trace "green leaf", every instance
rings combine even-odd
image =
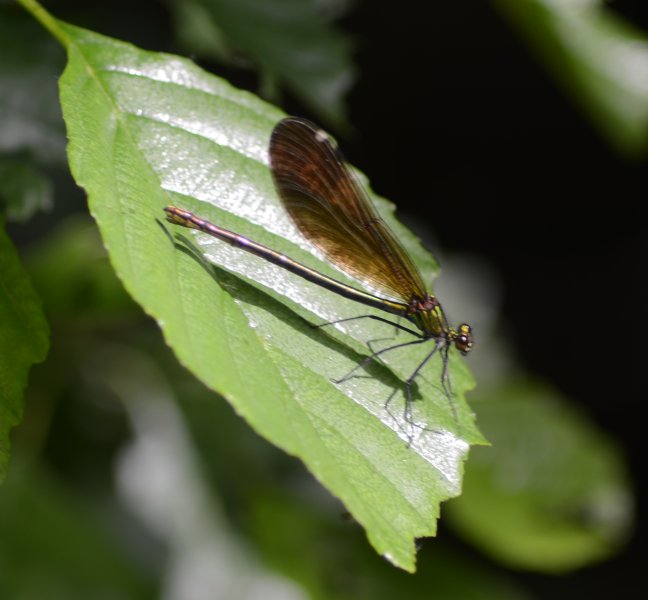
[[[567,90],[573,95],[611,142],[624,151],[639,154],[648,146],[648,36],[615,14],[600,0],[569,1],[541,0],[495,0],[502,12],[520,29]]]
[[[50,180],[26,158],[6,158],[0,157],[0,199],[6,206],[6,213],[8,220],[16,222],[27,222],[36,212],[49,210],[53,203],[52,185]]]
[[[392,600],[396,598],[437,598],[471,600],[523,600],[529,597],[503,574],[467,557],[453,545],[440,540],[427,544],[421,555],[418,573],[414,576],[395,570],[386,570],[383,565],[360,546],[358,536],[353,535],[353,524],[341,519],[324,518],[315,507],[305,506],[277,490],[259,490],[250,500],[250,529],[260,552],[268,563],[295,580],[308,590],[310,598],[326,600],[330,598],[353,599]],[[352,585],[344,585],[340,580],[340,573],[352,573]]]
[[[460,357],[451,352],[450,372],[456,396],[450,402],[440,387],[441,360],[431,360],[417,388],[423,399],[415,404],[416,417],[428,424],[429,429],[413,428],[402,420],[402,377],[409,375],[430,347],[409,354],[395,352],[386,359],[389,369],[378,364],[370,369],[371,378],[358,378],[337,387],[330,380],[347,374],[367,353],[366,340],[394,336],[394,327],[354,321],[346,326],[313,329],[310,324],[359,314],[358,306],[206,236],[174,231],[187,241],[175,242],[161,219],[166,204],[180,205],[341,279],[350,281],[319,258],[294,229],[280,207],[267,165],[267,148],[270,132],[282,113],[248,93],[242,92],[179,57],[152,53],[56,21],[38,10],[38,16],[67,47],[69,62],[61,82],[61,97],[69,138],[69,160],[75,180],[88,191],[90,209],[97,222],[114,267],[130,294],[157,320],[180,361],[212,389],[219,391],[262,436],[304,461],[313,474],[342,501],[365,528],[373,546],[396,565],[414,570],[414,538],[433,535],[441,501],[460,492],[462,468],[470,443],[484,443],[462,394],[474,384]],[[436,266],[414,238],[395,222],[387,204],[381,201],[380,208],[429,277]],[[393,418],[385,409],[385,401],[396,385],[399,394],[392,405]],[[196,243],[215,266],[210,266],[192,252]]]
[[[56,81],[63,65],[64,55],[60,48],[32,18],[10,6],[1,6],[0,14],[0,153],[29,153],[41,164],[65,164],[65,135],[57,93]]]
[[[83,374],[99,389],[110,390],[122,403],[129,420],[132,438],[120,452],[116,468],[118,488],[122,502],[128,510],[155,539],[164,544],[167,555],[163,567],[163,591],[160,597],[193,595],[181,590],[194,589],[208,590],[220,598],[253,598],[261,588],[268,597],[300,599],[306,597],[298,588],[258,563],[248,541],[244,544],[232,528],[233,524],[224,514],[216,489],[207,486],[212,477],[204,477],[205,470],[187,429],[179,405],[173,395],[166,374],[147,353],[130,345],[99,343],[81,358]],[[204,388],[199,391],[205,398]]]
[[[142,599],[154,597],[155,586],[151,573],[155,558],[148,554],[144,566],[133,551],[132,538],[123,534],[131,523],[118,518],[117,511],[108,512],[105,502],[100,506],[91,506],[92,494],[76,492],[43,468],[38,468],[24,459],[18,460],[0,495],[0,570],[0,598],[46,598],[50,600],[81,600],[96,597]]]
[[[25,222],[36,212],[49,209],[52,204],[52,184],[47,174],[36,165],[65,165],[65,135],[57,93],[56,80],[63,65],[64,54],[54,41],[29,15],[16,10],[14,6],[0,6],[0,205],[6,205],[4,213],[10,221]]]
[[[84,326],[89,328],[100,327],[125,328],[132,325],[134,319],[140,318],[141,312],[124,290],[114,273],[96,227],[88,216],[75,215],[64,220],[45,237],[30,246],[25,255],[25,263],[36,288],[40,293],[48,315],[54,327],[57,320],[63,328],[73,322],[77,332]]]
[[[351,44],[345,36],[325,20],[321,4],[313,0],[275,0],[271,3],[264,0],[195,0],[188,3],[183,0],[177,3],[177,13],[183,16],[181,22],[201,23],[197,29],[193,24],[190,32],[186,24],[182,29],[186,43],[196,39],[199,48],[213,47],[212,54],[233,59],[232,47],[249,58],[260,68],[266,81],[276,80],[284,84],[306,104],[330,124],[344,125],[346,113],[343,98],[353,83],[355,76],[351,60]],[[214,30],[220,31],[220,35],[214,35]]]
[[[99,345],[99,353],[86,358],[85,378],[95,384],[108,386],[124,402],[131,420],[135,439],[120,456],[118,472],[132,511],[140,514],[143,521],[171,546],[176,565],[186,563],[182,555],[192,556],[198,549],[212,548],[225,558],[227,575],[219,581],[224,590],[234,577],[239,590],[258,583],[260,561],[266,565],[265,586],[277,587],[277,572],[299,584],[301,596],[316,599],[369,598],[373,600],[428,597],[432,589],[435,597],[483,600],[519,600],[528,597],[501,573],[466,556],[464,552],[443,539],[424,541],[416,576],[388,568],[368,547],[357,524],[344,517],[338,503],[326,498],[321,490],[313,489],[306,472],[249,430],[224,403],[211,402],[207,392],[162,349],[156,346],[154,361],[140,351],[121,346],[107,347]],[[191,569],[197,578],[213,576],[213,568],[202,574],[203,560]],[[176,520],[178,501],[187,508],[185,517]],[[210,473],[205,482],[195,478],[196,473]],[[241,557],[238,545],[244,542],[248,552]],[[170,402],[169,383],[174,390],[175,403]],[[169,518],[178,524],[169,531]],[[155,474],[164,471],[163,483]]]
[[[19,260],[15,249],[5,232],[3,223],[0,218],[0,482],[6,477],[9,455],[9,432],[22,419],[22,401],[24,388],[26,387],[29,370],[33,364],[44,360],[48,349],[48,326],[41,309],[40,302]]]
[[[610,439],[597,430],[546,386],[530,381],[518,381],[496,389],[475,404],[481,424],[494,446],[475,450],[467,469],[463,496],[448,504],[448,515],[451,521],[465,536],[495,559],[517,568],[551,572],[568,571],[608,557],[627,539],[632,525],[633,502],[622,458]]]

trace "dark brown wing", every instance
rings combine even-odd
[[[275,184],[286,210],[302,234],[340,269],[382,294],[408,304],[413,296],[424,298],[425,288],[418,270],[377,212],[369,198],[345,163],[342,156],[325,132],[306,120],[290,117],[279,122],[272,133],[269,150],[271,167]]]

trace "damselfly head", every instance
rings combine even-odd
[[[470,325],[463,323],[459,325],[458,330],[451,330],[448,337],[449,341],[454,343],[456,348],[464,355],[467,355],[470,350],[472,349],[473,343],[472,329]]]

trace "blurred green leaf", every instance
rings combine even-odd
[[[577,100],[612,143],[626,152],[639,153],[648,147],[648,36],[618,16],[600,0],[563,1],[549,0],[495,0],[501,10],[523,33],[562,84]]]
[[[249,430],[225,405],[213,402],[210,394],[173,361],[166,350],[155,347],[156,364],[143,352],[126,347],[104,345],[84,359],[88,380],[110,387],[123,402],[130,418],[135,439],[120,456],[117,472],[122,502],[169,546],[166,586],[175,589],[190,577],[193,585],[211,590],[218,597],[247,597],[246,591],[262,585],[266,594],[290,598],[374,600],[424,597],[431,590],[440,598],[519,600],[527,596],[493,570],[478,565],[440,540],[425,545],[416,577],[389,568],[366,546],[360,528],[352,520],[343,518],[341,505],[312,483],[304,471]],[[300,586],[291,586],[279,576],[279,572]],[[178,396],[174,403],[166,378]]]
[[[632,521],[633,501],[622,459],[611,441],[547,387],[532,381],[510,382],[505,388],[494,388],[488,396],[475,403],[481,425],[492,442],[492,447],[476,449],[466,470],[463,496],[448,503],[448,518],[463,535],[497,560],[517,568],[550,572],[563,572],[606,558],[627,539]]]
[[[412,576],[395,570],[386,570],[381,562],[363,548],[354,523],[344,519],[340,514],[327,514],[302,499],[291,498],[277,489],[268,489],[249,498],[250,522],[248,526],[265,560],[277,570],[293,578],[308,590],[311,598],[325,600],[332,598],[343,600],[391,600],[395,598],[440,598],[470,600],[519,600],[528,597],[503,576],[468,559],[442,540],[435,540],[433,544],[425,544],[420,556],[417,574]]]
[[[52,38],[28,15],[14,6],[0,6],[0,205],[6,205],[5,213],[9,221],[26,222],[36,212],[49,209],[52,204],[52,185],[48,175],[36,165],[65,165],[65,136],[57,92],[56,80],[63,65],[64,54]]]
[[[19,158],[5,158],[0,156],[0,200],[6,204],[6,213],[8,220],[16,222],[27,222],[36,212],[49,210],[53,203],[52,183],[47,176],[33,165],[32,161],[25,157]]]
[[[307,598],[293,583],[264,567],[249,549],[235,534],[222,512],[217,495],[208,486],[204,471],[164,373],[146,353],[135,347],[102,343],[96,346],[81,359],[86,376],[91,381],[112,391],[122,402],[128,416],[133,437],[129,444],[120,452],[116,467],[118,491],[122,502],[155,537],[164,542],[168,552],[165,558],[164,597],[186,598],[195,596],[198,589],[205,598],[250,598],[258,595],[258,590],[262,590],[265,597],[298,600]]]
[[[431,362],[418,388],[425,401],[417,404],[416,413],[431,429],[415,429],[386,413],[384,401],[429,350],[388,358],[390,370],[376,364],[369,379],[358,378],[346,386],[334,386],[330,379],[348,373],[367,352],[366,340],[393,335],[393,328],[354,322],[347,328],[314,330],[306,321],[328,321],[359,314],[356,306],[257,259],[200,235],[192,237],[217,268],[204,262],[192,252],[194,242],[175,243],[161,220],[163,206],[170,203],[183,206],[344,280],[328,263],[316,258],[280,208],[267,166],[267,143],[273,126],[282,115],[278,110],[208,74],[182,58],[152,53],[56,21],[27,2],[68,51],[69,62],[61,82],[61,97],[70,141],[69,156],[74,179],[88,191],[91,212],[97,221],[113,265],[128,291],[159,323],[181,362],[213,389],[223,394],[258,432],[289,453],[300,457],[317,478],[343,501],[366,530],[372,545],[393,563],[412,571],[414,567],[414,538],[433,535],[441,501],[460,492],[462,465],[470,444],[483,442],[462,395],[473,383],[461,359],[452,353],[450,370],[456,395],[451,404],[439,385],[441,360]],[[437,267],[415,239],[396,223],[386,202],[379,206],[430,278]]]
[[[0,598],[15,599],[86,600],[90,598],[116,598],[143,599],[155,597],[151,553],[146,564],[136,559],[128,549],[129,535],[127,520],[119,522],[113,515],[99,513],[88,499],[76,494],[51,475],[18,460],[0,495]]]
[[[65,147],[66,140],[57,92],[57,79],[64,64],[64,54],[54,40],[28,15],[14,6],[0,6],[0,153],[29,153],[40,164],[66,164]]]
[[[9,432],[22,419],[22,405],[24,388],[26,387],[29,370],[34,363],[44,361],[49,345],[49,334],[48,325],[42,312],[40,301],[32,287],[31,283],[20,262],[14,246],[7,236],[0,217],[0,482],[6,477],[9,454]]]
[[[219,62],[244,67],[251,67],[250,60],[237,55],[231,46],[223,30],[218,27],[210,13],[203,3],[197,0],[169,0],[168,4],[174,15],[174,23],[176,35],[185,49],[206,58],[210,58]]]
[[[84,320],[90,326],[95,328],[108,321],[114,327],[117,321],[141,316],[140,310],[132,301],[115,275],[95,224],[89,217],[73,216],[63,221],[46,236],[28,248],[25,254],[25,261],[35,287],[40,292],[48,315],[51,319],[61,321],[61,327],[73,320],[77,328]]]
[[[181,0],[174,3],[179,20],[183,40],[191,48],[208,53],[217,58],[241,63],[242,55],[253,61],[260,69],[267,88],[277,82],[283,84],[329,124],[344,126],[346,114],[343,98],[353,83],[355,75],[351,60],[351,43],[345,36],[326,21],[321,3],[314,0],[195,0],[188,2]]]

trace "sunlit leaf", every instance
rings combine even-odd
[[[313,474],[341,500],[365,528],[374,547],[396,565],[413,570],[416,537],[433,535],[441,501],[460,492],[462,465],[470,444],[483,442],[462,395],[473,383],[461,359],[452,353],[450,370],[455,396],[450,401],[440,386],[441,360],[431,361],[418,385],[417,418],[428,423],[428,429],[405,427],[402,416],[392,417],[385,409],[385,400],[430,349],[388,357],[389,369],[377,365],[369,370],[372,378],[358,378],[341,387],[330,381],[347,373],[368,353],[366,341],[394,336],[394,327],[356,322],[347,327],[314,329],[309,324],[358,314],[358,307],[259,260],[202,235],[194,236],[162,222],[165,204],[180,205],[341,279],[345,277],[315,255],[280,208],[267,165],[267,146],[270,132],[282,113],[248,93],[242,92],[178,57],[141,51],[133,46],[57,22],[41,12],[37,15],[67,47],[69,62],[61,81],[61,98],[68,131],[70,165],[76,181],[88,191],[90,209],[97,222],[114,268],[131,295],[157,320],[180,361],[212,389],[219,391],[260,434],[304,461]],[[394,221],[389,205],[381,201],[379,207],[430,280],[436,266],[415,239]],[[391,408],[400,416],[404,397],[399,393]],[[201,260],[203,252],[215,266]]]

